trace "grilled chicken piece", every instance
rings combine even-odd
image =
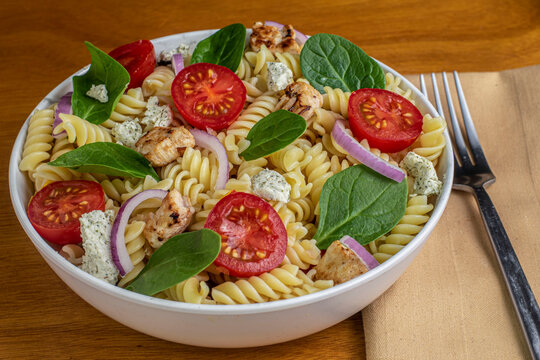
[[[301,46],[296,41],[296,34],[294,28],[290,25],[284,25],[283,28],[279,29],[277,27],[265,25],[261,22],[256,22],[253,26],[253,31],[250,38],[250,45],[253,51],[259,51],[262,45],[265,45],[271,52],[287,52],[295,54],[299,54],[301,50]]]
[[[323,101],[322,95],[313,87],[309,84],[301,81],[297,81],[290,84],[285,88],[284,92],[275,108],[278,109],[284,109],[300,115],[307,120],[311,117],[316,109],[322,107]]]
[[[177,159],[181,155],[182,155],[186,147],[195,147],[195,141],[192,134],[185,128],[181,126],[179,127],[155,127],[142,137],[140,138],[136,144],[136,150],[144,156],[151,162],[153,166],[159,167],[164,166]]]
[[[178,190],[172,189],[164,199],[159,209],[154,213],[149,213],[146,221],[146,225],[143,234],[153,248],[158,248],[170,238],[184,231],[190,223],[195,210],[191,205],[189,198],[182,196]]]
[[[316,272],[315,277],[321,280],[333,280],[336,285],[347,281],[367,272],[369,269],[357,255],[350,249],[344,245],[338,240],[336,240],[330,245],[318,264],[315,267]]]

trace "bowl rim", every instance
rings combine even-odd
[[[9,185],[11,202],[19,222],[34,245],[47,262],[51,262],[58,266],[61,270],[96,290],[119,299],[147,307],[182,313],[229,316],[272,312],[299,307],[318,302],[345,293],[352,289],[374,281],[402,262],[418,248],[422,246],[433,229],[440,219],[445,209],[451,192],[453,177],[453,168],[452,145],[447,129],[443,130],[446,143],[446,147],[442,154],[446,159],[447,167],[446,172],[442,175],[443,187],[429,220],[411,242],[385,262],[368,272],[346,282],[318,292],[294,298],[261,303],[218,306],[210,304],[193,304],[162,299],[136,293],[108,283],[92,276],[71,263],[64,258],[40,236],[30,223],[26,211],[26,207],[16,190],[17,185],[16,176],[20,172],[18,166],[20,160],[30,117],[38,110],[46,108],[56,102],[62,96],[59,92],[70,84],[73,76],[80,75],[88,69],[89,64],[64,80],[45,96],[41,102],[33,109],[21,128],[13,145],[9,166]],[[427,113],[435,117],[440,116],[435,108],[427,98],[407,79],[390,67],[375,59],[381,66],[384,72],[390,73],[401,81],[427,109]],[[201,39],[218,30],[212,29],[174,34],[150,40],[155,44],[171,41],[183,36]]]

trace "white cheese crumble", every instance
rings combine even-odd
[[[279,62],[266,62],[268,72],[267,79],[267,84],[268,90],[275,91],[280,91],[286,88],[289,84],[293,82],[293,74],[291,70],[284,64]]]
[[[82,241],[82,245],[85,251],[82,260],[81,269],[97,278],[104,280],[111,284],[116,284],[119,272],[113,262],[110,247],[110,238],[112,225],[114,218],[114,213],[111,209],[104,212],[99,210],[95,210],[84,214],[79,218]]]
[[[267,200],[271,200],[283,202],[287,203],[290,199],[291,186],[280,173],[273,170],[263,169],[259,173],[252,177],[251,182],[252,189],[254,194]]]
[[[158,58],[158,62],[171,62],[174,54],[181,54],[184,60],[190,56],[190,50],[191,46],[188,44],[182,43],[181,42],[177,48],[176,48],[165,50],[161,52]]]
[[[440,193],[442,186],[442,182],[438,180],[437,174],[431,161],[413,152],[408,152],[407,154],[400,164],[400,165],[410,176],[414,177],[413,192],[418,195],[437,195]]]
[[[108,93],[105,84],[101,84],[97,85],[92,84],[91,88],[87,91],[86,95],[102,103],[107,103],[108,101]]]
[[[167,105],[160,106],[158,98],[155,96],[153,96],[148,99],[147,104],[147,109],[144,114],[144,118],[141,120],[141,124],[145,126],[144,131],[146,132],[150,131],[153,127],[166,127],[170,125],[172,121],[172,112],[169,106]]]
[[[111,133],[114,136],[117,143],[133,149],[135,149],[135,145],[140,138],[142,137],[143,133],[141,125],[134,119],[129,119],[121,123],[116,123],[112,129]]]

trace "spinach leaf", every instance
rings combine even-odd
[[[314,237],[317,241],[317,246],[322,249],[326,249],[333,241],[341,239],[345,235],[351,236],[363,245],[372,241],[391,230],[400,220],[405,212],[407,197],[407,182],[405,178],[400,184],[363,165],[356,165],[336,174],[327,180],[323,187],[320,199],[320,220],[318,229]]]
[[[246,38],[246,29],[244,25],[237,23],[226,26],[209,37],[199,42],[194,50],[191,60],[191,64],[205,62],[220,65],[228,68],[234,72],[238,69],[244,50]]]
[[[53,166],[65,167],[82,172],[98,173],[116,176],[124,176],[142,178],[149,175],[158,181],[161,180],[147,159],[137,152],[124,146],[115,143],[103,142],[96,142],[84,145],[74,150],[65,153],[49,164]]]
[[[129,290],[151,296],[179,283],[201,272],[217,258],[221,247],[221,239],[220,235],[213,231],[208,229],[203,229],[198,231],[182,233],[171,238],[166,242],[152,255],[147,264],[139,274],[127,288]]]
[[[305,132],[307,124],[304,118],[286,110],[279,110],[268,115],[256,123],[249,132],[246,138],[250,143],[249,147],[240,154],[246,161],[252,160],[269,155],[285,147],[293,142]]]
[[[304,45],[300,57],[301,70],[304,76],[319,92],[324,93],[323,86],[328,86],[334,88],[339,88],[344,91],[351,92],[363,88],[379,88],[384,89],[385,85],[385,78],[383,70],[375,60],[370,57],[360,48],[346,39],[336,35],[321,33],[323,34],[317,34],[309,38]]]
[[[72,102],[73,114],[78,116],[94,124],[99,124],[107,120],[116,106],[130,81],[130,76],[126,69],[119,63],[107,54],[99,49],[89,42],[85,42],[91,56],[91,65],[89,69],[85,74],[73,77],[73,89]],[[104,84],[107,90],[108,96],[108,101],[103,103],[86,95],[91,86]]]

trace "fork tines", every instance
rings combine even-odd
[[[469,172],[473,170],[488,173],[493,176],[490,170],[475,129],[465,98],[457,71],[453,71],[456,92],[461,108],[461,113],[470,149],[469,153],[466,140],[463,136],[457,115],[453,104],[452,95],[446,73],[442,73],[443,84],[446,95],[447,107],[453,134],[453,139],[455,144],[454,163],[456,173],[461,170],[465,172]],[[444,116],[445,112],[441,103],[437,82],[436,74],[432,72],[431,76],[433,91],[433,95],[439,115]],[[420,75],[421,92],[428,98],[428,93],[425,81],[423,75]]]

